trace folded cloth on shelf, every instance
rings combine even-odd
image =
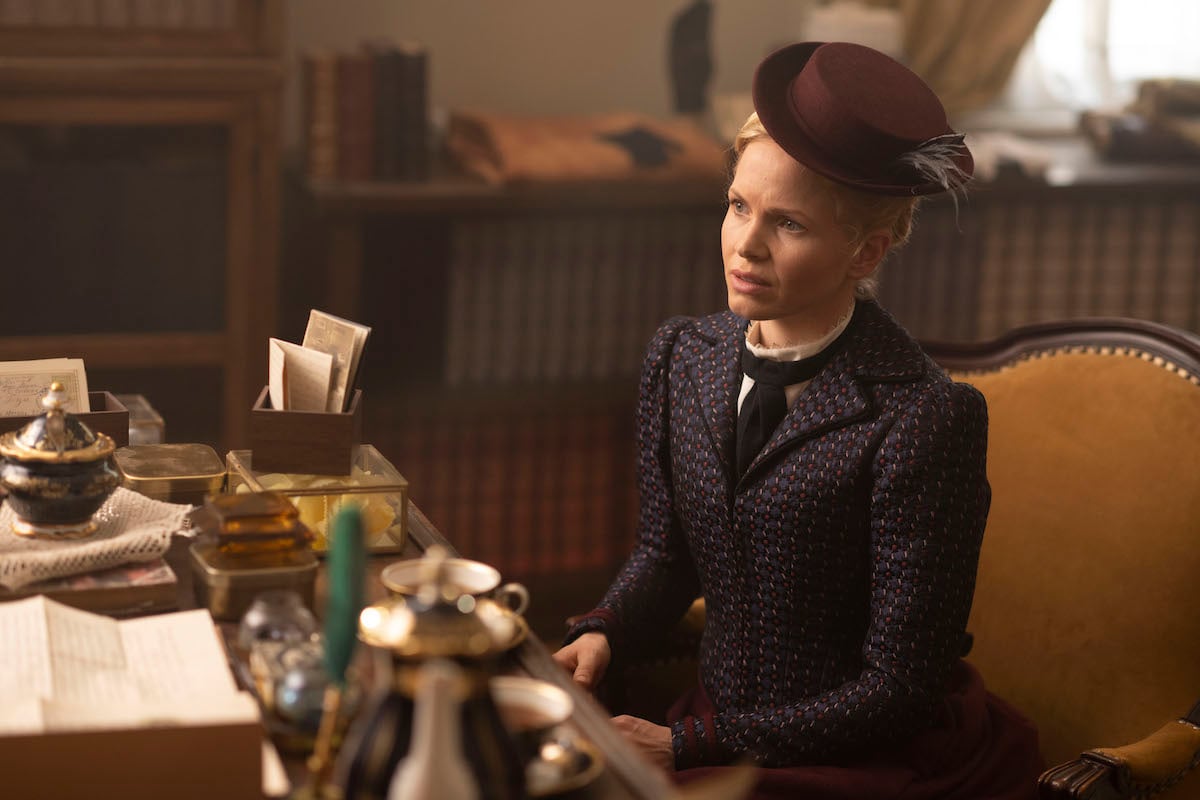
[[[1055,161],[1053,152],[1033,139],[1002,131],[975,131],[967,134],[967,141],[975,162],[975,177],[985,181],[995,180],[1003,164],[1015,166],[1024,174],[1034,178],[1042,178]]]
[[[170,545],[172,534],[185,529],[192,506],[161,502],[119,486],[94,516],[98,531],[86,539],[55,541],[20,536],[12,532],[14,513],[6,502],[0,512],[0,586],[15,589],[37,581],[89,572],[131,562],[153,560],[165,554]]]
[[[527,117],[460,111],[451,114],[445,144],[452,159],[466,172],[493,184],[590,180],[660,180],[690,178],[721,180],[726,173],[726,153],[719,143],[688,118],[662,119],[630,112],[577,116]]]

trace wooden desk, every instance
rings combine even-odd
[[[572,793],[570,797],[603,800],[630,798],[657,800],[670,796],[671,785],[667,778],[644,759],[610,724],[608,712],[587,693],[580,689],[552,659],[550,649],[531,633],[515,652],[515,667],[533,677],[550,682],[568,692],[574,701],[575,709],[571,722],[580,733],[598,746],[606,761],[606,769],[594,782]],[[416,557],[433,544],[444,546],[452,555],[458,555],[456,550],[416,506],[409,503],[409,544],[401,554],[371,557],[368,566],[367,594],[369,603],[388,596],[379,577],[383,567],[398,559]],[[187,550],[191,540],[177,536],[167,557],[179,576],[179,607],[195,607],[192,576],[187,560]],[[304,765],[294,758],[285,760],[285,765],[294,783],[304,777]],[[316,606],[319,610],[324,605],[325,587],[322,572],[318,577]],[[226,623],[221,625],[226,636],[236,635],[236,624]]]
[[[568,692],[574,701],[575,709],[572,721],[581,733],[597,745],[607,761],[605,773],[595,782],[572,796],[592,798],[644,798],[648,800],[660,800],[669,796],[672,790],[667,778],[644,759],[611,725],[608,712],[589,694],[578,687],[552,659],[550,649],[532,633],[517,649],[516,657],[521,668],[531,676],[552,683]],[[440,544],[454,554],[458,553],[424,515],[410,503],[410,536],[422,551],[434,544]]]

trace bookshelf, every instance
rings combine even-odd
[[[414,501],[436,517],[465,553],[493,564],[510,577],[569,596],[571,611],[595,600],[628,550],[637,512],[633,449],[637,375],[645,345],[657,325],[672,314],[707,314],[724,303],[719,242],[725,187],[718,181],[680,180],[634,186],[624,182],[585,182],[516,186],[493,186],[438,166],[428,182],[317,181],[293,174],[292,189],[303,203],[304,220],[291,222],[304,241],[291,243],[297,268],[304,258],[313,297],[334,298],[330,310],[374,326],[364,373],[364,429],[409,480]],[[556,632],[562,609],[538,607]],[[312,298],[290,304],[297,321]]]
[[[353,318],[359,309],[362,289],[364,235],[368,225],[381,220],[420,220],[430,236],[449,235],[458,215],[482,215],[492,217],[586,215],[613,213],[698,213],[703,217],[719,219],[723,211],[724,185],[705,180],[683,180],[632,186],[623,182],[569,182],[508,186],[492,185],[467,176],[444,172],[428,182],[368,181],[307,181],[307,190],[313,210],[324,234],[326,282],[332,307]]]
[[[414,500],[434,514],[464,550],[528,581],[613,566],[626,554],[638,503],[633,485],[633,413],[641,352],[657,324],[672,314],[705,314],[725,306],[719,246],[723,186],[681,183],[634,187],[618,183],[499,187],[444,173],[425,183],[301,181],[313,229],[324,233],[324,243],[309,241],[315,285],[334,287],[341,311],[374,325],[366,425],[410,481]],[[988,338],[1022,322],[1103,314],[1159,319],[1194,330],[1200,321],[1198,166],[1099,162],[1080,139],[1058,142],[1056,183],[1010,174],[975,186],[957,209],[946,199],[923,207],[912,242],[888,261],[881,275],[882,303],[920,338],[966,341]]]
[[[0,179],[8,188],[2,235],[13,244],[5,335],[0,338],[0,360],[66,356],[84,357],[92,384],[103,389],[146,394],[171,423],[173,439],[213,442],[226,449],[244,441],[249,409],[265,378],[266,339],[275,332],[280,213],[280,93],[282,82],[282,0],[212,0],[183,4],[169,0],[116,2],[33,5],[24,16],[10,3],[0,20]]]

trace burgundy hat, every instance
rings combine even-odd
[[[754,106],[766,131],[790,156],[814,171],[836,182],[870,193],[901,196],[930,194],[956,188],[970,179],[975,163],[961,136],[949,126],[943,106],[929,86],[911,70],[882,53],[859,44],[810,42],[787,46],[767,56],[756,69],[753,85]]]

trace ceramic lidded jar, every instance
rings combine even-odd
[[[115,446],[110,437],[92,431],[76,417],[65,410],[66,397],[62,384],[55,381],[42,402],[45,412],[20,429],[0,435],[0,483],[8,493],[7,501],[14,513],[13,531],[20,535],[54,539],[84,538],[98,529],[92,517],[121,481],[111,461]]]

